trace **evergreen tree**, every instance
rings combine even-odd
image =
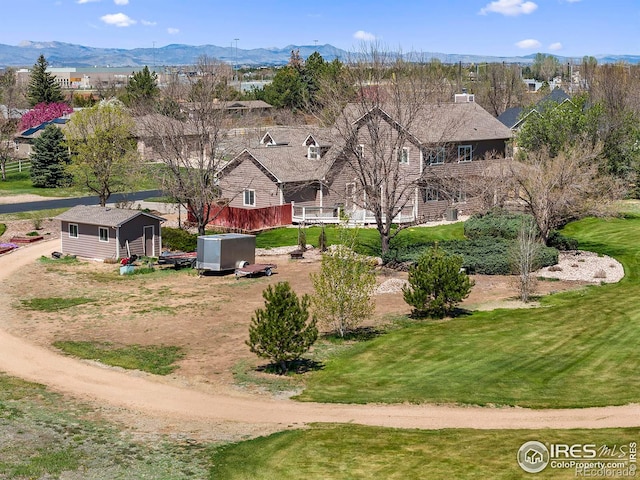
[[[261,357],[270,359],[278,366],[281,373],[287,373],[289,362],[299,359],[316,341],[318,334],[315,316],[309,322],[309,314],[310,296],[304,295],[300,300],[287,282],[278,282],[273,289],[271,285],[262,293],[265,300],[265,308],[256,310],[249,329],[249,340],[246,342],[252,352]]]
[[[421,256],[416,265],[410,269],[408,278],[409,286],[403,288],[404,301],[413,307],[413,315],[419,317],[432,317],[441,318],[451,313],[456,304],[468,296],[471,290],[472,283],[467,274],[461,271],[462,261],[461,256],[448,256],[436,246],[431,248]]]
[[[157,82],[157,73],[151,72],[146,65],[142,70],[133,74],[126,87],[126,101],[130,107],[148,109],[152,107],[160,92]]]
[[[50,124],[44,130],[41,136],[35,139],[33,143],[33,152],[31,155],[31,179],[34,187],[53,188],[70,185],[71,177],[66,171],[66,167],[70,162],[70,158],[67,147],[64,143],[64,136],[61,130],[57,127]]]
[[[51,103],[65,101],[59,84],[57,84],[52,74],[46,71],[49,64],[43,55],[40,55],[32,70],[29,84],[27,88],[27,94],[31,107],[41,103]]]

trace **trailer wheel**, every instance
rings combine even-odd
[[[266,276],[271,276],[272,274],[272,269],[269,267],[267,267],[264,272]]]

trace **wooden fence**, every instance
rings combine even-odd
[[[29,171],[31,167],[30,159],[19,159],[15,160],[7,161],[5,165],[5,171],[7,174],[23,172],[24,171]]]
[[[251,209],[224,206],[218,207],[212,207],[211,217],[216,217],[207,225],[215,226],[237,231],[257,231],[279,226],[291,225],[292,221],[292,204],[284,204],[286,205]],[[187,221],[194,222],[193,216],[189,212]]]

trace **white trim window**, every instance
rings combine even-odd
[[[422,189],[423,203],[438,201],[440,200],[439,195],[439,191],[437,188],[433,187],[425,187]]]
[[[398,150],[398,152],[397,159],[399,163],[404,164],[409,164],[409,148],[407,147],[402,147],[402,148]]]
[[[319,160],[321,156],[320,151],[320,147],[315,145],[309,145],[308,150],[308,158],[314,160]]]
[[[256,199],[255,190],[251,189],[245,189],[243,193],[243,206],[256,206]]]
[[[472,161],[472,150],[473,150],[471,145],[459,145],[458,148],[458,161],[459,163],[470,162]]]
[[[435,149],[429,151],[429,165],[439,165],[445,163],[445,147],[439,147]]]
[[[70,223],[68,226],[69,239],[70,238],[79,238],[78,228],[78,224],[74,224]]]
[[[356,154],[358,157],[359,158],[364,158],[365,146],[362,144],[358,144],[356,147]]]
[[[98,227],[98,232],[99,242],[103,242],[108,243],[109,241],[109,229],[106,227]]]

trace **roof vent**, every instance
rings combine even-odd
[[[454,103],[470,103],[474,102],[474,94],[463,93],[461,94],[455,94],[454,97]]]

